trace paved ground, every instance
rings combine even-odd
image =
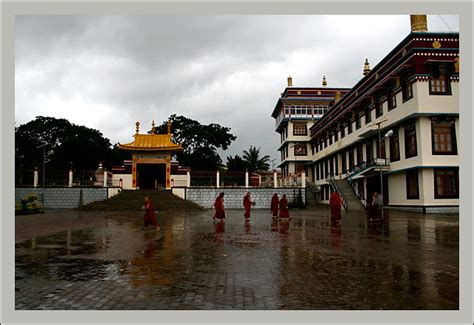
[[[213,224],[210,211],[161,215],[159,219],[162,229],[160,233],[141,227],[141,213],[55,210],[42,215],[16,217],[16,309],[79,310],[134,310],[253,309],[308,309],[317,310],[342,309],[458,309],[459,277],[458,256],[458,215],[426,215],[390,211],[388,221],[384,227],[367,227],[364,216],[357,214],[346,214],[341,226],[330,226],[328,209],[292,211],[293,220],[288,224],[273,222],[267,210],[253,210],[250,223],[244,223],[242,210],[228,210],[226,222]]]

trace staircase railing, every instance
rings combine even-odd
[[[319,188],[312,182],[307,182],[306,184],[306,188],[313,196],[317,203],[319,203],[318,196],[318,195],[320,192]]]
[[[363,192],[359,191],[359,188],[354,180],[350,179],[347,180],[354,191],[355,194],[358,199],[364,207],[365,208],[367,208],[367,200],[365,197]]]
[[[329,173],[327,174],[326,175],[326,180],[332,188],[333,190],[334,191],[338,193],[341,199],[344,208],[346,211],[348,207],[348,203],[344,197],[343,193],[342,192],[339,188],[335,182],[334,175],[335,174]]]

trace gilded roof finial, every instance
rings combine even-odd
[[[367,57],[364,64],[364,65],[363,75],[365,76],[366,75],[371,71],[369,63]]]
[[[138,134],[139,133],[139,129],[140,123],[137,121],[135,125],[136,125],[136,133]]]
[[[152,120],[152,124],[150,125],[152,125],[151,132],[153,134],[155,134],[155,129],[156,131],[155,124],[154,120]]]
[[[290,76],[289,75],[287,79],[288,83],[288,87],[292,87],[293,86],[292,81],[292,77]]]
[[[325,87],[326,85],[327,87],[327,84],[326,77],[323,75],[322,85]]]
[[[167,128],[168,134],[171,134],[171,129],[172,123],[170,119],[167,124]]]
[[[410,15],[411,28],[411,32],[426,32],[428,31],[427,22],[427,16],[425,15]]]

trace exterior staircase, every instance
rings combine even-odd
[[[79,208],[79,210],[90,210],[113,211],[140,211],[144,203],[144,197],[149,196],[153,202],[153,206],[157,211],[196,210],[205,210],[193,202],[184,200],[172,194],[171,191],[161,190],[122,190],[120,193],[106,200],[93,202]]]
[[[334,180],[334,182],[337,187],[341,192],[347,204],[347,206],[346,210],[355,211],[365,212],[366,211],[363,205],[359,199],[356,195],[352,187],[346,179],[341,179],[343,180]]]

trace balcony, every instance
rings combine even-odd
[[[359,178],[371,176],[375,174],[380,173],[380,171],[385,172],[390,170],[390,158],[375,158],[366,162],[365,161],[360,164],[356,166],[351,170],[347,170],[347,180],[351,180]]]

